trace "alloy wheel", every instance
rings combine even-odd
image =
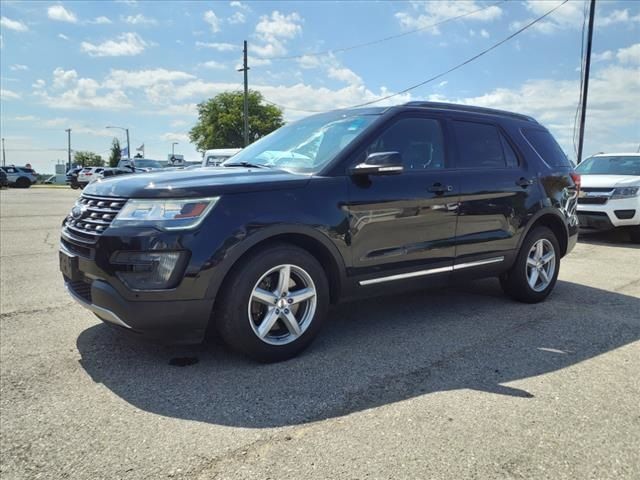
[[[534,291],[539,292],[544,291],[552,281],[554,276],[556,265],[555,258],[556,254],[552,243],[547,238],[542,238],[535,242],[532,246],[528,254],[526,271],[528,284]]]
[[[259,279],[252,290],[248,307],[248,316],[251,327],[260,340],[271,345],[283,345],[291,343],[300,337],[310,325],[315,314],[317,303],[317,293],[315,285],[310,275],[303,269],[295,265],[285,264],[271,268]]]

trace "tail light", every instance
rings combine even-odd
[[[578,173],[574,172],[573,172],[570,174],[572,179],[574,182],[577,192],[580,193],[581,183],[581,177]]]
[[[91,173],[85,173],[84,176],[90,176],[93,174]]]

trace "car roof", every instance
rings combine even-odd
[[[640,152],[631,152],[627,153],[624,152],[620,153],[599,153],[591,156],[594,157],[599,157],[618,156],[636,156],[640,157]]]

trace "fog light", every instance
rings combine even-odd
[[[135,252],[121,251],[114,254],[110,262],[117,267],[116,276],[131,289],[140,290],[166,289],[175,287],[178,283],[186,261],[186,252]]]

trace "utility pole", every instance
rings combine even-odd
[[[588,35],[586,55],[582,95],[581,116],[580,122],[578,146],[577,163],[579,164],[582,160],[582,155],[584,143],[584,136],[585,122],[587,103],[588,90],[590,71],[591,56],[593,33],[595,10],[595,6],[596,0],[591,0],[590,5],[588,29]]]
[[[67,170],[70,170],[71,168],[71,130],[70,128],[65,130],[68,134],[68,166]]]
[[[6,162],[5,145],[5,139],[3,138],[1,139],[2,143],[2,165],[3,167],[6,166]]]
[[[172,156],[174,156],[175,152],[175,145],[179,144],[177,143],[179,142],[172,142]]]
[[[243,52],[243,68],[238,69],[238,71],[242,71],[244,74],[244,95],[243,118],[244,140],[244,147],[248,146],[249,142],[249,133],[248,110],[248,69],[249,71],[247,56],[248,58],[247,49],[247,41],[245,40],[243,44],[244,45]]]
[[[131,153],[130,147],[129,130],[128,128],[124,129],[126,130],[127,146],[127,158],[131,159],[129,158],[131,158],[130,152]]]

